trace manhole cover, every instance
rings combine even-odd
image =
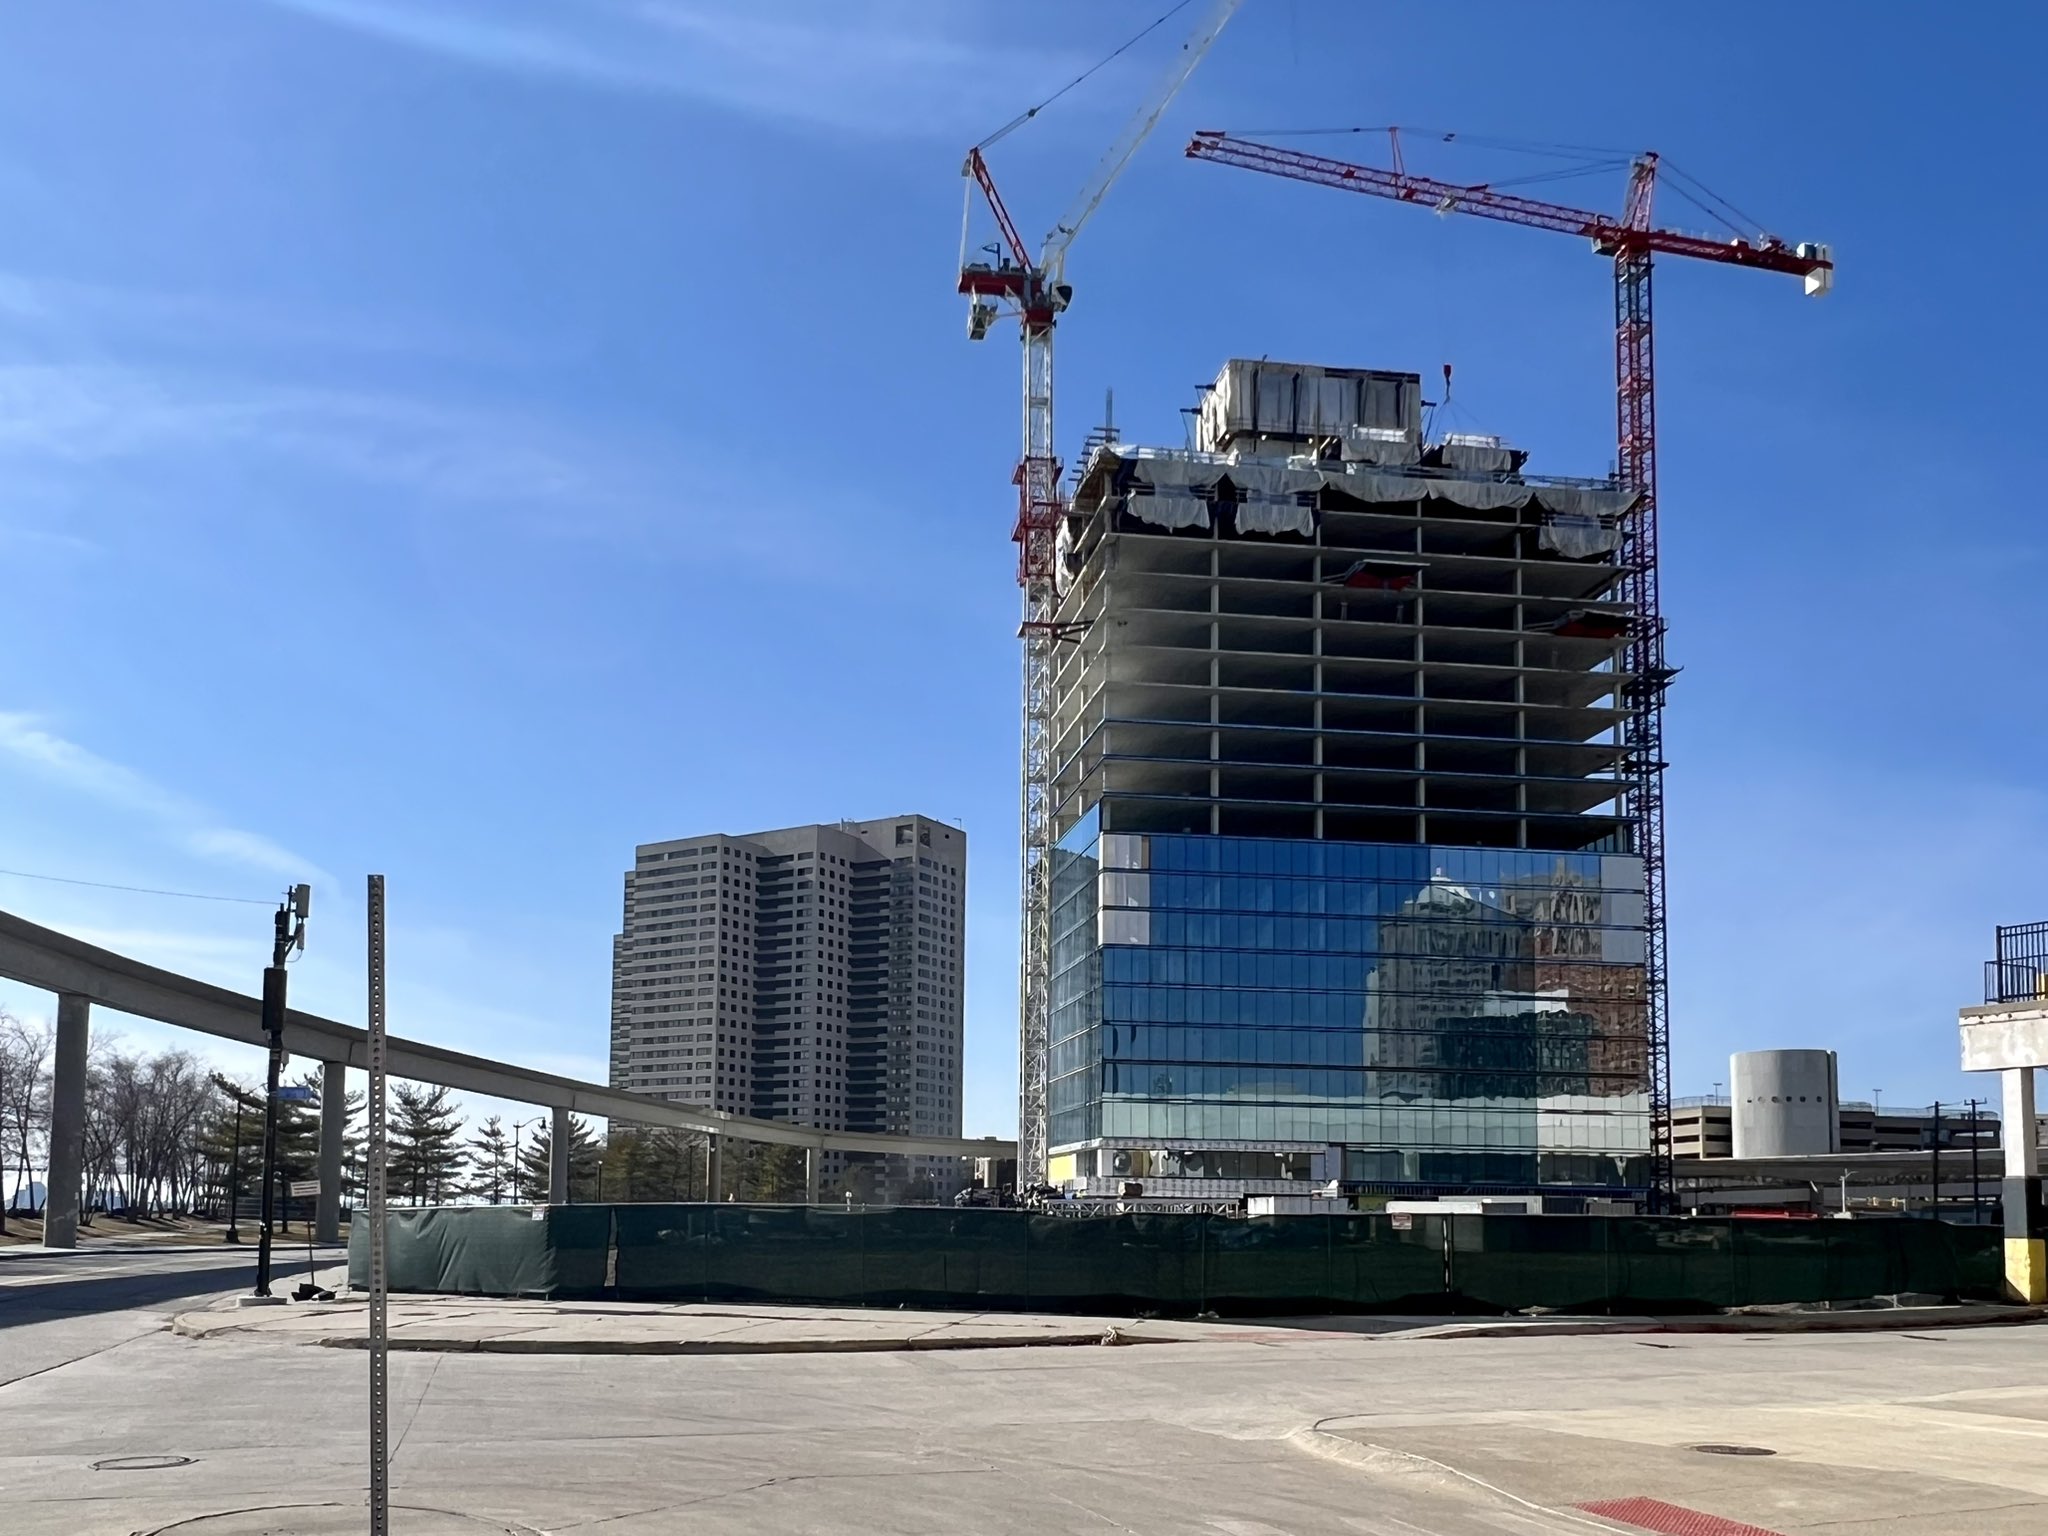
[[[142,1471],[167,1469],[193,1464],[194,1459],[185,1455],[140,1455],[107,1458],[91,1463],[92,1469],[98,1471]]]
[[[1689,1446],[1694,1451],[1708,1454],[1732,1456],[1772,1456],[1776,1453],[1768,1448],[1746,1445],[1711,1443]]]

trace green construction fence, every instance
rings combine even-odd
[[[613,1224],[611,1207],[585,1206],[403,1208],[388,1212],[386,1276],[391,1290],[552,1299],[596,1299],[606,1297]],[[369,1213],[358,1208],[352,1219],[349,1246],[349,1282],[356,1289],[368,1288]]]
[[[1347,1312],[1511,1312],[1530,1308],[1663,1314],[1775,1303],[1845,1302],[1908,1292],[1990,1301],[2003,1295],[2000,1230],[1905,1218],[1812,1221],[1703,1218],[1345,1214],[1240,1218],[1147,1212],[1080,1218],[1007,1210],[920,1207],[832,1208],[724,1203],[408,1209],[391,1214],[388,1273],[394,1291],[661,1301],[775,1302],[1050,1312],[1272,1315]],[[367,1284],[367,1216],[358,1212],[351,1234],[350,1284]]]

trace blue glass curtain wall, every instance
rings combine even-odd
[[[1050,1100],[1054,1146],[1098,1138],[1332,1141],[1357,1148],[1350,1177],[1612,1185],[1629,1181],[1649,1146],[1640,861],[1621,855],[1166,835],[1100,834],[1092,814],[1063,840],[1055,856],[1054,981]]]

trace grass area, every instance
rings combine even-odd
[[[156,1217],[136,1218],[100,1213],[79,1228],[80,1246],[111,1242],[220,1243],[226,1222]],[[5,1234],[0,1236],[0,1246],[39,1245],[44,1241],[42,1216],[7,1212]],[[254,1244],[257,1224],[246,1218],[240,1225],[244,1242]]]

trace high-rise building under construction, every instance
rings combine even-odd
[[[1327,1184],[1386,1194],[1507,1190],[1604,1197],[1650,1188],[1656,1077],[1638,805],[1642,717],[1664,682],[1635,675],[1631,642],[1647,622],[1631,545],[1632,495],[1610,481],[1527,474],[1524,453],[1491,437],[1424,438],[1418,375],[1232,360],[1202,397],[1190,448],[1144,448],[1097,435],[1061,519],[1051,762],[1051,987],[1044,1076],[1049,1179],[1078,1194],[1216,1197]]]

